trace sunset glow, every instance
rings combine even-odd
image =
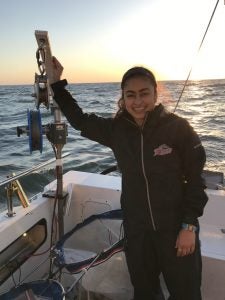
[[[169,1],[159,0],[121,1],[117,0],[110,4],[103,1],[87,1],[83,4],[71,0],[65,1],[65,6],[62,11],[58,0],[56,1],[46,0],[46,9],[44,15],[37,14],[35,1],[22,0],[13,6],[10,1],[5,1],[1,8],[2,16],[0,24],[3,29],[1,54],[2,64],[2,71],[0,75],[0,84],[15,84],[32,83],[37,67],[35,55],[37,46],[34,34],[35,29],[48,31],[53,53],[62,63],[64,67],[64,76],[71,82],[109,82],[120,81],[123,73],[129,68],[135,65],[145,65],[154,71],[158,80],[185,79],[192,67],[192,79],[225,78],[225,43],[222,42],[224,34],[225,22],[225,6],[222,0],[219,4],[201,51],[197,51],[215,5],[217,1],[207,0],[173,0]]]

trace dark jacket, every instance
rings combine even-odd
[[[198,225],[197,218],[202,215],[207,200],[201,175],[205,161],[205,152],[198,136],[186,120],[172,113],[166,111],[162,104],[155,107],[154,111],[149,113],[146,117],[143,128],[138,127],[131,115],[126,111],[114,118],[102,118],[92,114],[85,114],[65,88],[66,81],[62,80],[52,85],[55,100],[71,125],[81,131],[81,135],[113,149],[119,168],[122,174],[122,183],[121,204],[124,214],[126,232],[131,232],[148,228],[156,230],[176,230],[180,227],[182,222]]]

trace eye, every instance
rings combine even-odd
[[[143,92],[139,95],[142,97],[143,97],[147,96],[151,93],[147,91]]]
[[[126,98],[131,99],[135,97],[135,95],[130,93],[128,94],[126,94]]]

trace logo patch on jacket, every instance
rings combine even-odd
[[[171,153],[173,149],[168,146],[169,145],[163,144],[158,147],[159,148],[154,149],[154,156],[158,156],[170,154]]]

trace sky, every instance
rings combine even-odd
[[[198,49],[208,24],[217,0],[100,0],[0,0],[0,21],[1,45],[0,49],[1,61],[0,84],[32,84],[34,80],[34,74],[38,71],[36,59],[37,44],[34,34],[35,29],[48,31],[53,55],[57,57],[64,67],[63,78],[67,78],[69,83],[98,82],[118,82],[126,70],[136,65],[144,66],[151,69],[155,73],[157,80],[185,80],[192,67],[191,79],[214,79],[225,78],[225,9],[224,0],[220,0],[218,6],[202,47],[198,53]]]

